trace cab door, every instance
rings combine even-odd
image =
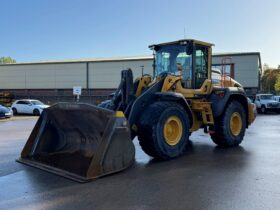
[[[193,72],[193,80],[194,82],[193,87],[195,89],[200,89],[206,79],[210,78],[208,75],[208,66],[211,66],[208,62],[209,47],[205,46],[197,45],[195,45],[194,59],[193,61],[194,65]]]
[[[209,77],[208,73],[208,69],[211,64],[209,64],[209,53],[210,48],[207,46],[197,45],[193,45],[193,50],[191,54],[185,53],[179,53],[176,59],[176,63],[181,65],[181,63],[183,68],[182,75],[182,86],[186,89],[200,89],[206,79],[211,79],[211,74]]]

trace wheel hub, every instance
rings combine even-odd
[[[180,140],[182,136],[183,132],[183,128],[181,120],[177,117],[176,116],[172,116],[168,118],[164,125],[164,138],[167,144],[171,145],[172,146],[176,145]]]
[[[242,127],[242,120],[241,116],[238,112],[234,112],[231,116],[230,121],[230,128],[231,132],[234,136],[238,136],[240,134]]]

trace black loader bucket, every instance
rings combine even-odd
[[[81,182],[85,182],[105,175],[123,170],[131,165],[134,161],[135,149],[130,136],[130,129],[126,119],[122,112],[116,112],[94,106],[88,104],[68,103],[59,103],[44,110],[37,122],[22,152],[20,158],[16,161],[29,165],[72,179]]]

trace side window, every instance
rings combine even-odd
[[[201,87],[205,80],[206,79],[208,78],[208,48],[206,47],[200,46],[196,46],[196,51],[195,55],[196,55],[195,61],[196,59],[195,76],[195,88],[197,89]]]
[[[27,101],[20,101],[16,104],[27,105],[30,103]]]

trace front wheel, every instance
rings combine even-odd
[[[189,117],[184,108],[176,103],[170,102],[156,102],[148,107],[144,112],[141,117],[137,125],[138,129],[138,136],[139,142],[144,152],[153,157],[161,159],[170,159],[178,156],[182,154],[185,150],[189,135],[190,123]]]
[[[212,137],[213,142],[220,146],[226,147],[235,146],[239,145],[242,141],[244,137],[245,133],[246,125],[246,114],[244,108],[240,103],[236,101],[231,101],[233,102],[230,102],[222,116],[217,119],[214,126],[215,126],[215,133],[211,134],[211,139]]]
[[[265,106],[262,106],[261,109],[261,113],[263,114],[267,113],[265,112],[267,111]]]
[[[17,109],[13,107],[12,109],[13,113],[13,115],[17,115],[18,113]]]

